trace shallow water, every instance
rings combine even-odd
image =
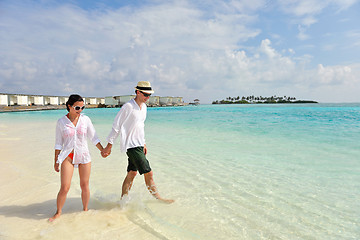
[[[0,220],[0,239],[79,239],[84,233],[87,239],[185,239],[358,239],[360,235],[360,159],[360,104],[317,104],[291,105],[207,105],[165,108],[148,108],[148,117],[146,123],[146,136],[149,152],[148,157],[155,174],[155,180],[162,196],[177,200],[173,205],[160,204],[150,196],[145,187],[142,176],[137,177],[126,204],[119,201],[121,185],[126,173],[127,158],[125,153],[120,153],[118,146],[114,146],[110,158],[102,159],[95,147],[91,146],[92,161],[90,212],[82,213],[78,175],[75,171],[70,192],[61,219],[50,225],[46,220],[56,210],[55,200],[59,185],[59,177],[53,170],[53,149],[56,120],[66,113],[62,110],[22,113],[0,113],[0,131],[1,155],[9,157],[0,161],[1,173]],[[87,109],[83,112],[90,117],[101,139],[104,143],[118,109]]]

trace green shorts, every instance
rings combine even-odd
[[[144,153],[144,147],[137,147],[128,149],[126,153],[128,157],[128,164],[127,171],[137,171],[141,174],[140,175],[147,173],[151,171],[150,165]]]

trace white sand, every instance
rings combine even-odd
[[[100,202],[92,197],[89,205],[90,209],[88,212],[82,212],[78,174],[75,170],[71,187],[61,218],[52,223],[46,221],[56,212],[56,197],[60,183],[59,174],[53,170],[53,158],[54,152],[53,148],[55,123],[32,123],[26,124],[0,122],[0,129],[0,207],[0,239],[132,239],[156,239],[160,239],[157,235],[145,226],[140,218],[134,219],[131,208],[123,209],[115,202]],[[92,156],[98,152],[94,146],[90,146]],[[116,181],[124,177],[120,176]],[[120,191],[114,195],[121,194]]]

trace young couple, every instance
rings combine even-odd
[[[104,149],[101,144],[90,118],[80,113],[86,107],[84,101],[80,95],[71,95],[66,103],[68,114],[59,119],[56,126],[55,159],[54,168],[56,172],[60,171],[61,179],[61,186],[57,198],[57,210],[54,216],[48,220],[52,222],[61,215],[67,194],[70,188],[74,167],[79,169],[80,185],[82,191],[81,195],[84,211],[88,211],[88,205],[90,197],[89,182],[91,167],[91,159],[87,143],[88,138],[101,152],[102,157],[106,157],[110,155],[112,146],[117,137],[120,135],[121,151],[126,153],[128,157],[128,162],[127,173],[122,186],[122,197],[128,194],[137,173],[144,174],[144,179],[147,187],[151,194],[157,199],[166,203],[171,203],[175,200],[165,199],[160,196],[157,190],[153,177],[153,173],[146,158],[147,150],[145,142],[144,126],[147,110],[146,102],[154,91],[153,91],[149,82],[145,81],[140,81],[135,88],[136,97],[123,105],[114,120],[111,132],[107,138],[108,144]]]

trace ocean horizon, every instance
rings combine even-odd
[[[92,159],[90,212],[82,213],[78,175],[74,170],[71,191],[65,204],[63,216],[52,225],[45,221],[56,209],[56,197],[60,183],[59,178],[52,168],[56,120],[66,114],[66,110],[56,110],[24,112],[0,113],[1,143],[5,146],[0,153],[7,158],[1,158],[2,171],[0,205],[0,239],[11,239],[77,239],[73,236],[83,236],[88,239],[264,239],[358,239],[360,235],[360,142],[360,103],[321,103],[317,104],[250,104],[208,105],[148,108],[145,130],[148,158],[154,173],[155,181],[163,197],[175,199],[176,203],[168,205],[157,202],[147,191],[142,176],[138,175],[126,201],[120,201],[121,185],[126,173],[127,159],[126,154],[120,152],[118,139],[114,145],[112,154],[106,159],[101,158],[97,149],[89,143]],[[92,120],[103,146],[119,108],[95,108],[82,111]],[[16,147],[17,152],[9,151]]]

